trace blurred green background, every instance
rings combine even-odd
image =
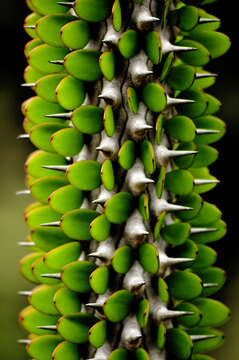
[[[17,291],[30,289],[31,285],[20,276],[18,268],[19,260],[27,253],[27,249],[18,247],[15,243],[25,240],[28,230],[23,221],[23,210],[31,200],[26,196],[16,196],[14,192],[24,188],[24,161],[33,148],[27,140],[16,140],[16,136],[23,132],[21,124],[23,118],[20,111],[20,105],[23,100],[31,96],[31,92],[20,87],[23,81],[22,74],[26,64],[23,53],[23,48],[28,39],[23,30],[22,25],[24,18],[29,12],[23,1],[15,1],[1,2],[0,7],[1,54],[0,113],[0,147],[1,159],[0,196],[1,250],[0,273],[0,354],[2,360],[11,359],[23,360],[28,358],[23,345],[17,344],[16,340],[25,336],[24,332],[19,326],[17,320],[19,311],[26,305],[26,298],[17,295]],[[217,82],[209,91],[223,102],[222,109],[218,115],[226,122],[228,130],[226,136],[217,146],[220,152],[219,160],[211,168],[214,175],[221,179],[221,183],[207,195],[207,200],[215,203],[224,213],[224,218],[228,224],[229,230],[227,236],[213,247],[219,252],[217,265],[222,267],[227,271],[228,277],[227,283],[216,297],[225,303],[232,309],[232,319],[223,327],[226,337],[225,345],[213,354],[219,360],[225,360],[226,355],[232,360],[239,360],[238,336],[239,330],[239,271],[237,247],[237,230],[233,231],[233,223],[235,227],[238,208],[237,189],[238,177],[237,173],[238,163],[236,152],[236,143],[238,139],[238,127],[239,81],[237,59],[237,28],[236,11],[224,1],[218,1],[207,9],[222,19],[221,31],[225,32],[231,37],[233,45],[229,53],[221,59],[214,60],[206,69],[219,74]]]

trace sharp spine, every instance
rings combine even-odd
[[[19,246],[32,247],[36,246],[35,245],[35,243],[34,242],[30,242],[26,241],[27,242],[17,242],[18,247]]]
[[[74,2],[57,2],[58,5],[60,5],[72,8],[74,4]]]
[[[56,221],[56,222],[43,223],[39,225],[42,226],[44,227],[44,226],[59,227],[60,225],[60,221]]]
[[[64,60],[49,60],[48,62],[52,64],[63,65],[64,65]]]
[[[61,279],[61,274],[59,273],[53,273],[55,274],[51,273],[53,274],[40,274],[41,277],[48,278],[57,279]]]
[[[216,22],[220,22],[220,19],[215,19],[203,18],[199,18],[198,24],[199,23],[200,24],[211,23]]]
[[[68,112],[70,113],[65,113],[53,114],[49,114],[45,115],[45,117],[50,118],[57,118],[70,119],[72,115],[72,112]]]
[[[207,288],[216,287],[219,285],[216,283],[204,283],[202,284],[203,288]]]
[[[214,338],[217,336],[215,335],[209,334],[207,335],[189,335],[192,341],[197,341],[204,340],[212,338]]]
[[[36,83],[23,83],[22,82],[21,87],[35,87],[36,85]]]
[[[217,228],[205,228],[201,227],[203,228],[197,227],[199,228],[194,227],[196,228],[191,228],[190,231],[191,234],[201,233],[208,232],[213,232],[217,231]]]
[[[29,189],[26,189],[22,190],[16,191],[16,195],[27,195],[31,194],[31,191]]]
[[[29,139],[30,137],[30,135],[28,134],[21,134],[17,136],[17,139]]]
[[[18,291],[17,294],[23,296],[30,296],[32,293],[32,291]]]
[[[209,184],[220,183],[220,180],[216,179],[194,179],[194,185],[200,185]]]
[[[38,329],[47,330],[53,330],[53,331],[57,330],[57,329],[56,325],[44,325],[42,326],[37,326]]]
[[[220,133],[220,130],[208,129],[204,129],[198,128],[197,130],[196,128],[196,133],[197,135],[206,134],[215,134]]]
[[[171,105],[184,104],[194,103],[197,101],[189,99],[171,98],[171,97],[167,95],[167,105]]]
[[[18,339],[17,342],[21,344],[29,344],[31,341],[32,340],[26,339]]]
[[[66,172],[70,166],[71,165],[43,165],[42,168],[53,170],[57,170],[59,171]]]
[[[24,29],[34,29],[37,27],[34,25],[24,25]]]
[[[195,75],[195,79],[208,78],[212,77],[216,77],[219,75],[215,73],[196,73]]]

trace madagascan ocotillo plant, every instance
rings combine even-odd
[[[220,31],[220,19],[207,12],[207,6],[215,0],[131,0],[82,0],[59,2],[55,0],[25,0],[30,12],[24,23],[24,29],[31,38],[24,49],[28,65],[24,72],[24,85],[33,91],[22,105],[24,134],[18,137],[28,139],[38,148],[25,160],[26,188],[17,193],[31,195],[34,200],[24,211],[25,222],[30,229],[29,236],[19,244],[31,250],[20,262],[20,271],[35,287],[30,291],[20,290],[19,294],[26,296],[28,304],[20,313],[19,323],[30,334],[18,341],[24,344],[29,357],[36,360],[125,360],[129,359],[144,360],[214,360],[208,353],[223,344],[223,333],[216,328],[228,320],[230,312],[227,306],[212,297],[225,283],[225,271],[216,265],[217,254],[210,245],[225,236],[226,228],[221,211],[213,204],[203,199],[203,195],[219,183],[208,167],[217,160],[218,153],[213,145],[225,134],[225,124],[216,114],[222,103],[207,91],[215,82],[217,75],[206,68],[209,62],[225,53],[230,46],[230,39]]]

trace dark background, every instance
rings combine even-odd
[[[18,264],[21,257],[27,253],[27,249],[19,248],[15,243],[25,240],[28,230],[23,221],[22,211],[30,201],[26,196],[16,197],[15,191],[24,188],[24,162],[27,156],[33,149],[27,140],[16,140],[16,136],[23,132],[21,124],[23,119],[20,110],[20,103],[32,94],[19,86],[23,81],[22,74],[26,63],[23,53],[23,46],[29,39],[23,30],[22,24],[25,16],[29,13],[24,1],[14,0],[0,2],[0,40],[1,44],[0,107],[0,152],[1,156],[0,167],[1,171],[0,184],[0,221],[1,225],[0,250],[0,350],[1,360],[21,360],[28,359],[23,346],[16,343],[16,339],[25,337],[25,333],[20,328],[17,322],[18,313],[26,304],[26,300],[16,294],[18,290],[25,290],[31,288],[30,284],[21,277],[18,270]],[[220,1],[207,7],[208,11],[222,19],[221,31],[227,34],[232,39],[232,46],[229,52],[221,58],[214,60],[206,69],[220,74],[216,83],[208,91],[222,101],[223,105],[218,115],[227,123],[227,134],[217,145],[220,155],[218,161],[211,168],[211,172],[222,181],[207,197],[210,202],[214,202],[223,212],[223,217],[228,225],[228,235],[214,246],[219,252],[217,265],[222,267],[226,270],[228,277],[227,283],[217,296],[222,301],[226,303],[232,310],[232,319],[223,327],[226,337],[225,345],[213,354],[219,360],[225,360],[226,355],[231,360],[239,359],[238,333],[239,329],[239,275],[237,239],[238,235],[236,228],[238,212],[237,184],[238,180],[238,162],[236,144],[238,137],[238,114],[239,94],[238,57],[236,53],[238,47],[237,10],[233,8],[233,2]],[[235,228],[233,233],[233,223]]]

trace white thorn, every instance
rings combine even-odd
[[[37,27],[34,25],[24,25],[24,28],[27,29],[34,29]]]
[[[193,51],[197,50],[197,48],[191,47],[180,46],[171,44],[166,38],[163,38],[162,43],[162,53],[165,54],[169,53],[170,52],[179,52],[184,51],[182,52],[189,51]]]
[[[19,295],[26,296],[30,296],[32,293],[32,291],[18,291],[17,294]]]
[[[136,317],[135,315],[129,315],[124,321],[123,329],[121,335],[121,339],[123,343],[128,350],[133,350],[137,348],[141,345],[142,338],[142,334]]]
[[[212,338],[214,338],[217,336],[215,335],[209,334],[207,335],[189,335],[192,341],[197,341],[204,340]]]
[[[17,136],[17,139],[29,139],[30,137],[30,135],[28,134],[21,134]]]
[[[191,228],[190,231],[191,234],[200,233],[209,232],[213,232],[217,231],[217,228],[203,228],[203,227],[201,228],[197,227],[199,228],[194,227],[196,228]]]
[[[101,94],[97,97],[104,99],[106,103],[108,103],[115,108],[116,107],[121,103],[121,94],[120,90],[119,81],[118,79],[113,79],[112,81],[108,81],[104,79],[104,81],[103,88]]]
[[[203,288],[207,288],[216,287],[218,286],[218,283],[204,283],[202,284]]]
[[[148,183],[149,184],[154,183],[154,180],[146,177],[143,165],[139,159],[138,158],[135,162],[134,166],[130,169],[128,171],[126,178],[126,182],[130,190],[133,194],[135,196],[137,196],[141,194],[145,189]]]
[[[125,276],[123,282],[123,288],[131,292],[135,295],[142,295],[144,291],[146,282],[143,276],[143,269],[137,260],[136,260],[130,269]]]
[[[220,133],[220,130],[208,129],[196,129],[196,133],[197,135],[206,134],[215,134]]]
[[[46,325],[44,326],[37,326],[38,329],[47,330],[57,330],[57,329],[56,325]]]
[[[213,77],[217,77],[219,75],[215,73],[196,73],[195,76],[196,79],[207,78]]]
[[[17,242],[18,247],[19,246],[32,247],[36,246],[35,245],[35,243],[34,242],[30,242],[26,241],[27,242]]]
[[[53,114],[49,114],[45,115],[45,117],[50,118],[57,118],[70,119],[72,115],[72,112],[68,112],[70,113],[63,113]]]
[[[132,81],[135,86],[137,87],[141,86],[147,76],[153,74],[153,71],[149,70],[146,64],[148,59],[146,55],[143,51],[140,51],[137,55],[133,57],[130,61],[128,72],[131,76]]]
[[[167,97],[167,105],[171,105],[184,104],[195,103],[196,101],[189,99],[172,98],[170,96],[166,95]]]
[[[35,87],[36,85],[36,83],[23,83],[22,82],[21,87]]]
[[[16,191],[16,195],[27,195],[31,194],[31,191],[29,189],[26,189],[22,190]]]
[[[59,227],[60,225],[60,221],[55,221],[57,222],[53,222],[43,223],[39,225],[45,227],[47,226],[54,227]]]
[[[61,274],[59,273],[53,273],[51,274],[40,274],[40,276],[46,278],[61,279]]]
[[[194,185],[202,185],[209,184],[220,183],[220,180],[216,179],[194,179]]]
[[[75,2],[57,2],[58,5],[60,5],[68,7],[73,7],[74,3]]]
[[[51,60],[47,62],[50,62],[48,63],[60,65],[64,65],[64,60]]]
[[[163,145],[157,146],[155,150],[156,160],[159,166],[165,166],[170,158],[185,156],[190,155],[194,155],[198,153],[198,151],[184,150],[169,150],[166,146]]]
[[[47,169],[56,170],[66,172],[70,166],[71,165],[43,165],[40,167]]]
[[[32,340],[26,339],[18,339],[17,342],[21,344],[29,344],[31,341]]]
[[[137,247],[144,242],[146,238],[149,233],[146,229],[145,225],[144,225],[142,216],[141,215],[137,209],[134,210],[134,211],[129,217],[126,223],[124,230],[124,234],[126,238],[129,242],[132,247]]]
[[[220,22],[220,19],[215,19],[203,18],[199,18],[199,19],[198,23],[201,24],[207,23]]]

